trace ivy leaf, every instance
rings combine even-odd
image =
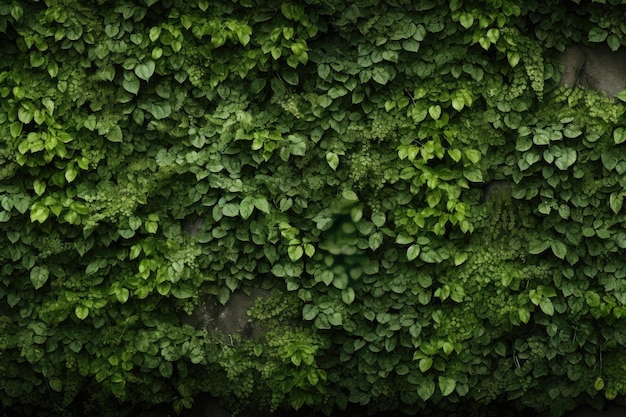
[[[134,95],[138,93],[140,86],[140,80],[135,74],[126,72],[122,81],[122,85],[125,90],[130,93]]]
[[[253,212],[255,207],[254,204],[254,198],[247,196],[241,202],[239,208],[239,213],[244,220],[248,219],[251,215]]]
[[[372,250],[377,250],[381,245],[383,241],[383,234],[380,232],[376,232],[371,235],[370,236],[368,240],[369,246]]]
[[[435,393],[436,385],[434,381],[429,379],[419,383],[417,390],[418,394],[423,401],[427,401]]]
[[[339,163],[339,159],[338,155],[333,152],[327,152],[326,155],[326,160],[328,164],[334,172],[337,168]]]
[[[609,200],[611,210],[616,214],[618,214],[621,209],[623,205],[624,195],[618,192],[612,192],[610,196],[610,202]]]
[[[268,202],[266,198],[262,197],[258,197],[254,198],[254,206],[259,210],[266,214],[270,214],[270,207]]]
[[[122,132],[121,128],[119,126],[115,125],[107,132],[105,136],[109,141],[114,142],[122,142],[123,135]]]
[[[570,148],[566,148],[560,156],[556,157],[555,161],[555,165],[561,170],[565,170],[575,163],[577,159],[577,154],[576,150]]]
[[[355,293],[353,289],[348,287],[349,288],[343,289],[341,294],[343,302],[348,305],[352,304],[355,298]]]
[[[563,242],[554,240],[556,241],[552,241],[551,246],[551,248],[553,252],[558,258],[563,259],[564,259],[566,254],[567,254],[567,247]]]
[[[433,363],[433,359],[429,357],[425,358],[420,359],[418,366],[421,372],[424,373],[428,371],[432,366]]]
[[[626,141],[626,129],[620,127],[616,129],[615,129],[613,133],[614,143],[616,144],[620,144]]]
[[[417,258],[418,254],[419,255],[421,251],[420,245],[415,244],[408,247],[407,252],[407,260],[412,261]]]
[[[543,252],[551,246],[551,245],[550,241],[533,240],[530,242],[529,253],[532,254],[539,254]]]
[[[78,319],[83,320],[88,317],[89,312],[89,308],[81,304],[75,307],[75,313]]]
[[[147,60],[146,62],[138,65],[133,69],[137,77],[143,80],[148,81],[154,73],[155,69],[155,62],[152,60]]]
[[[452,378],[443,376],[439,376],[438,379],[439,387],[441,392],[444,397],[450,395],[454,390],[456,386],[456,380]]]
[[[290,245],[288,248],[288,254],[290,259],[294,262],[298,260],[303,256],[304,252],[304,251],[301,245]]]
[[[542,297],[541,301],[539,302],[539,306],[540,308],[546,315],[551,316],[554,314],[554,307],[550,299],[546,297]]]
[[[30,276],[31,282],[36,290],[44,286],[48,279],[49,275],[49,271],[48,267],[44,266],[36,266],[30,271]]]
[[[626,90],[622,90],[624,91],[619,92],[615,97],[624,102],[626,102]]]
[[[522,323],[528,323],[530,319],[530,312],[525,308],[522,307],[518,308],[518,315]]]

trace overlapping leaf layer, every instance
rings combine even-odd
[[[487,0],[417,1],[91,0],[13,0],[0,3],[0,398],[5,409],[30,405],[59,411],[86,407],[83,411],[124,415],[137,406],[165,402],[181,412],[199,395],[211,395],[234,407],[251,402],[264,409],[312,407],[326,410],[367,403],[372,409],[464,413],[504,401],[558,414],[580,402],[626,394],[626,260],[626,213],[623,208],[626,184],[625,105],[596,91],[559,86],[558,54],[567,44],[607,44],[614,51],[626,42],[625,7],[618,1],[584,2]],[[259,287],[274,291],[250,313],[268,330],[259,340],[215,334],[183,324],[180,319],[203,300],[227,301],[233,292]]]

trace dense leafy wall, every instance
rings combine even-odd
[[[626,164],[624,105],[597,92],[559,86],[558,52],[569,44],[607,44],[614,50],[626,42],[621,2],[533,1],[341,1],[69,0],[59,1],[13,0],[0,3],[0,203],[0,396],[3,408],[32,405],[60,411],[83,403],[89,412],[108,408],[113,416],[128,412],[134,404],[170,403],[180,412],[204,392],[234,406],[251,401],[263,408],[314,406],[326,409],[369,403],[374,409],[439,410],[509,401],[557,414],[579,402],[626,394],[626,264],[621,254],[626,246],[624,195]],[[270,331],[256,341],[221,336],[180,322],[204,298],[226,302],[233,291],[255,287],[274,289],[273,295],[252,312]]]

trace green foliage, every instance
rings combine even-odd
[[[328,411],[352,404],[444,415],[451,408],[509,402],[558,414],[578,403],[602,396],[612,399],[626,395],[624,361],[626,301],[625,266],[620,255],[626,244],[624,198],[626,163],[624,104],[593,91],[559,86],[558,52],[570,43],[606,43],[614,50],[626,43],[621,2],[594,2],[573,8],[558,2],[487,1],[479,6],[464,1],[374,2],[290,2],[146,0],[138,2],[102,0],[49,2],[16,0],[0,5],[0,356],[0,397],[3,409],[30,405],[61,413],[81,400],[91,413],[130,414],[135,405],[167,403],[180,412],[205,392],[238,409],[252,401],[267,409],[311,407]],[[211,333],[180,322],[204,299],[226,303],[233,291],[270,287],[275,293],[249,312],[266,330],[257,340]],[[510,192],[488,192],[493,180],[508,181]]]

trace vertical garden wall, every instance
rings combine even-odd
[[[127,415],[136,407],[164,404],[180,412],[202,397],[213,397],[234,412],[248,404],[263,410],[314,408],[327,412],[357,403],[377,410],[423,411],[431,416],[503,403],[559,414],[579,403],[625,398],[626,389],[626,208],[626,121],[623,102],[594,89],[584,61],[575,68],[573,82],[562,85],[560,55],[571,45],[617,52],[626,41],[625,6],[619,1],[361,1],[6,0],[0,4],[0,394],[3,412],[42,409],[47,414]],[[254,337],[188,325],[190,314],[206,305],[225,304],[232,295],[262,290],[269,295],[247,313],[261,330]]]

